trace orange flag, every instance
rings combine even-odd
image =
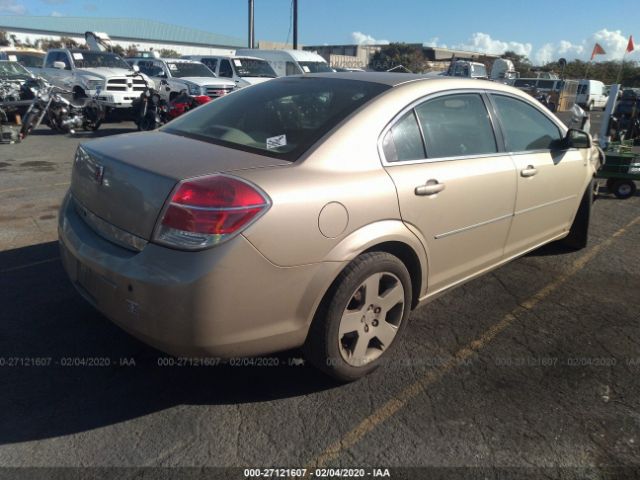
[[[606,54],[606,53],[602,46],[598,43],[596,43],[593,49],[591,57],[591,59],[592,61],[595,56],[596,55],[602,54]]]
[[[632,52],[634,50],[634,46],[633,39],[632,35],[630,35],[627,46],[626,51],[628,53]]]

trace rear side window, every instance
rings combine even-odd
[[[541,112],[532,106],[520,100],[505,96],[493,94],[492,99],[504,133],[507,151],[516,152],[545,149],[550,149],[552,142],[561,139],[560,129],[548,118]]]
[[[215,100],[171,121],[163,131],[278,158],[294,161],[324,135],[350,114],[370,100],[391,87],[385,85],[363,81],[312,77],[283,78],[265,82]]]
[[[424,135],[427,158],[453,157],[497,153],[497,146],[494,133],[485,104],[479,94],[458,94],[438,98],[424,102],[415,109],[418,118]]]
[[[383,139],[383,151],[387,162],[394,162],[411,160],[424,159],[425,155],[424,146],[418,124],[413,109],[406,114],[388,131]]]

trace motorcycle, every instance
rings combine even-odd
[[[142,75],[138,75],[145,83],[145,89],[137,100],[134,100],[132,107],[134,114],[134,119],[139,131],[149,131],[157,128],[166,122],[166,115],[168,108],[167,102],[163,100],[157,90],[150,85]]]
[[[101,104],[94,98],[81,99],[76,103],[67,99],[64,95],[71,95],[72,93],[54,85],[44,83],[38,88],[28,87],[33,95],[32,101],[24,116],[20,134],[23,139],[43,122],[55,131],[74,134],[76,128],[82,127],[86,130],[96,131],[104,121],[105,111]]]
[[[169,102],[161,98],[160,94],[145,81],[145,89],[141,94],[139,99],[135,101],[133,107],[134,113],[134,121],[140,131],[148,131],[153,130],[159,127],[173,119],[202,104],[207,103],[211,100],[208,96],[198,96],[192,97],[187,94],[186,90],[182,90],[178,96]]]

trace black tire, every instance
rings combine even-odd
[[[30,134],[31,134],[34,128],[38,118],[41,113],[40,109],[34,108],[24,117],[22,125],[20,131],[20,137],[24,138]]]
[[[150,131],[155,129],[158,127],[158,123],[156,121],[155,115],[150,115],[148,114],[139,120],[138,125],[138,131]]]
[[[613,182],[612,187],[612,192],[617,198],[622,199],[627,199],[631,197],[636,193],[637,189],[634,181],[629,179],[620,179]]]
[[[575,250],[579,250],[585,248],[588,242],[588,234],[591,212],[593,201],[593,185],[594,181],[593,179],[584,194],[573,222],[570,229],[568,236],[561,240],[562,245]]]
[[[96,131],[99,129],[105,117],[105,112],[103,107],[95,100],[90,100],[83,108],[83,114],[85,118],[85,122],[83,126],[85,130]]]
[[[310,363],[322,371],[342,382],[348,382],[356,380],[375,370],[398,342],[406,326],[411,309],[412,293],[411,279],[406,267],[397,257],[385,252],[370,252],[358,256],[341,272],[325,296],[312,322],[304,348],[305,356]],[[402,284],[404,299],[395,337],[376,359],[356,367],[346,362],[342,355],[339,331],[341,320],[347,306],[357,293],[359,285],[377,273],[389,273],[396,277]]]

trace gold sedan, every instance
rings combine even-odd
[[[406,327],[410,311],[441,294],[546,243],[559,240],[576,249],[586,246],[597,152],[588,133],[568,129],[539,103],[514,88],[485,81],[445,78],[429,79],[407,74],[359,72],[281,78],[239,91],[198,108],[157,131],[99,139],[80,146],[75,157],[71,186],[60,213],[59,236],[65,267],[77,290],[110,319],[143,341],[176,355],[229,357],[264,354],[302,346],[310,362],[342,381],[354,380],[375,369],[388,355]]]

